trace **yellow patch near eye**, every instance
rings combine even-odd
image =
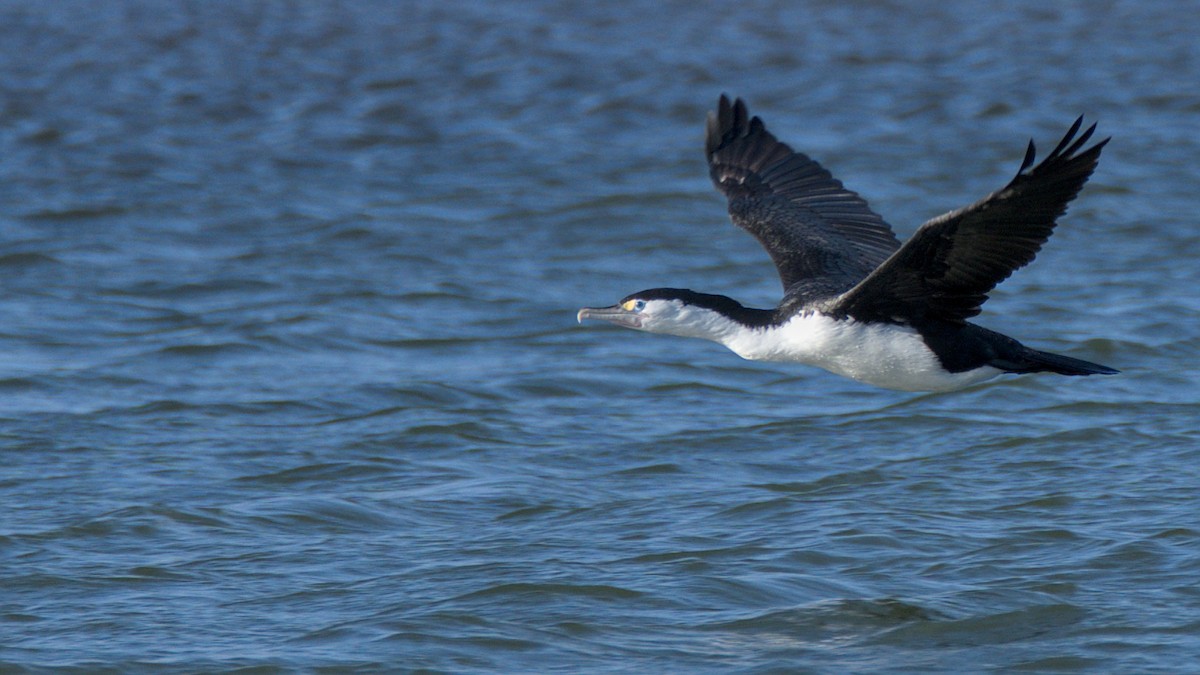
[[[637,301],[635,300],[628,300],[620,305],[625,311],[633,311],[634,308]]]

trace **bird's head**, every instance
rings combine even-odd
[[[648,332],[709,339],[718,341],[737,324],[746,324],[748,318],[758,321],[764,318],[760,313],[771,314],[768,310],[747,309],[736,301],[725,296],[700,293],[684,289],[659,288],[641,291],[625,297],[618,304],[607,307],[580,309],[576,318],[580,322],[588,318],[607,321],[616,325]]]

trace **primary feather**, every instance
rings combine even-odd
[[[732,102],[723,94],[716,111],[708,116],[706,147],[710,175],[716,187],[727,196],[729,212],[734,223],[756,237],[772,257],[786,292],[804,291],[811,295],[841,293],[868,274],[900,246],[889,225],[857,194],[849,190],[815,161],[774,138],[758,117],[749,117],[742,99]]]
[[[1095,169],[1107,138],[1079,153],[1094,133],[1095,124],[1075,139],[1083,118],[1078,119],[1053,151],[1034,169],[1035,148],[1032,139],[1018,174],[1006,187],[967,207],[930,220],[878,268],[831,306],[831,313],[863,319],[904,320],[938,319],[959,323],[979,314],[989,292],[1016,270],[1031,262],[1052,233],[1057,221]]]

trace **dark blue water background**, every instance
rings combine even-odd
[[[1196,385],[1200,235],[1195,216],[1200,175],[1200,14],[1193,2],[799,3],[125,2],[2,3],[0,15],[0,670],[115,672],[427,668],[435,671],[812,672],[924,671],[1189,672],[1200,659],[1200,388]],[[980,322],[1038,346],[1122,368],[1111,378],[1007,377],[950,395],[880,391],[800,365],[749,363],[712,344],[574,324],[574,311],[653,286],[692,287],[768,307],[778,298],[773,269],[754,241],[730,225],[706,175],[701,145],[704,116],[721,92],[745,97],[780,137],[821,160],[907,236],[921,221],[998,189],[1017,168],[1030,135],[1045,152],[1081,112],[1114,137],[1095,176],[1039,259],[996,291]]]

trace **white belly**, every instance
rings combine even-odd
[[[782,326],[760,329],[746,329],[735,332],[722,341],[731,350],[746,359],[806,363],[858,381],[885,388],[909,391],[951,391],[994,377],[1003,371],[987,366],[953,374],[946,370],[915,329],[891,324],[866,324],[849,319],[837,320],[817,314],[804,316],[798,315]]]

